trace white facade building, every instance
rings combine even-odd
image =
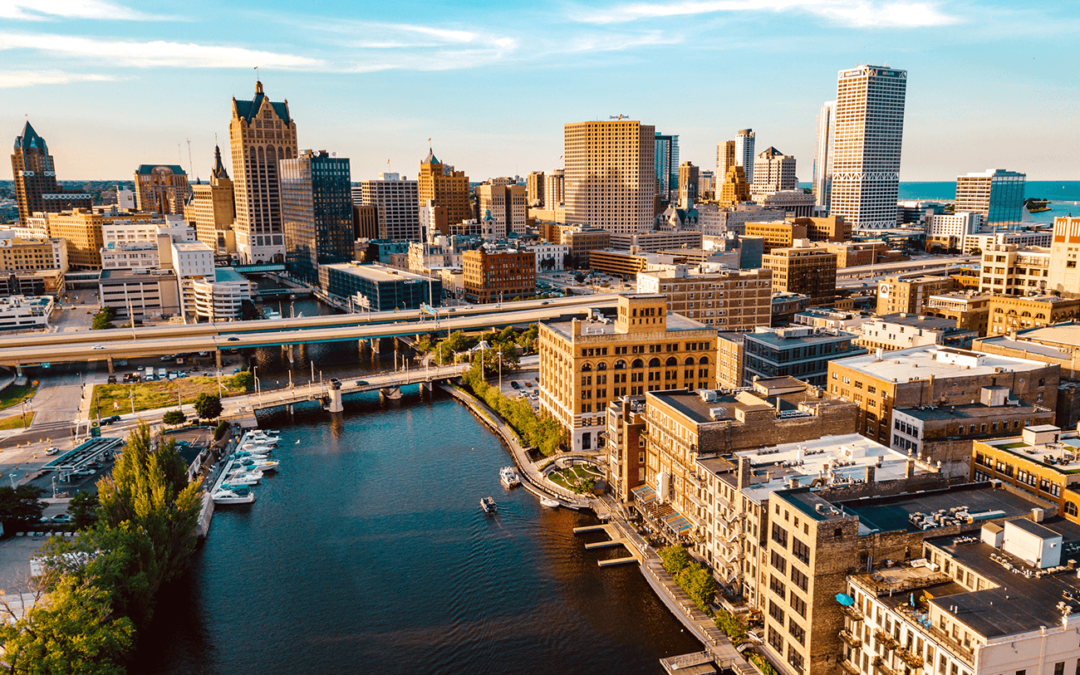
[[[897,201],[906,92],[907,71],[868,65],[860,66],[839,72],[832,150],[832,183],[830,195],[830,215],[842,216],[857,229],[896,227]]]
[[[735,143],[735,165],[743,167],[745,176],[748,183],[753,183],[754,178],[755,140],[755,133],[750,129],[739,130],[736,136]],[[722,181],[723,177],[718,180]]]
[[[795,157],[783,154],[774,147],[770,147],[756,156],[753,174],[754,178],[751,187],[752,200],[757,201],[759,196],[771,195],[783,191],[794,190],[798,188],[796,173],[796,161]]]
[[[250,282],[234,270],[227,268],[219,268],[211,275],[190,281],[194,311],[199,318],[211,321],[238,320],[242,317],[243,302],[252,300],[251,286]]]
[[[1053,240],[1053,233],[1049,231],[1030,231],[1011,230],[996,232],[981,232],[968,236],[963,248],[964,253],[970,253],[977,248],[984,252],[992,246],[1014,245],[1020,248],[1039,247],[1051,247]]]
[[[835,115],[836,101],[823,103],[817,122],[817,135],[813,173],[813,184],[812,188],[816,205],[828,209],[831,186],[832,168],[832,145],[835,132]]]
[[[47,328],[50,316],[55,306],[55,302],[52,296],[28,296],[14,295],[0,299],[0,331],[13,330],[35,330]]]
[[[569,254],[569,245],[546,243],[524,246],[523,250],[533,251],[535,257],[537,274],[546,271],[560,271],[564,270],[565,257]]]
[[[157,243],[148,241],[135,241],[116,244],[101,249],[102,269],[154,269],[159,267],[159,257]]]
[[[360,183],[362,205],[376,205],[378,213],[378,238],[394,240],[417,240],[421,239],[418,184],[417,180],[403,180],[395,173],[383,173],[378,180],[367,180]]]
[[[927,216],[926,233],[927,238],[933,238],[956,237],[956,248],[963,251],[970,250],[967,246],[967,238],[979,232],[982,220],[980,213],[970,212],[958,212],[951,215],[944,214]]]

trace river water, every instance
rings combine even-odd
[[[400,401],[381,401],[376,393],[347,398],[345,413],[333,416],[316,408],[298,410],[292,423],[284,412],[261,420],[262,426],[281,429],[281,471],[257,487],[254,505],[218,509],[209,534],[183,579],[161,593],[154,624],[143,633],[133,673],[213,673],[534,673],[589,674],[662,673],[657,659],[702,648],[657,599],[634,565],[600,569],[597,560],[625,555],[618,549],[584,550],[584,543],[605,537],[573,535],[572,528],[596,522],[591,515],[542,508],[525,490],[503,491],[496,472],[511,460],[501,443],[460,404],[440,392],[422,395],[409,387]],[[490,494],[500,503],[498,516],[487,516],[477,507],[480,497]]]

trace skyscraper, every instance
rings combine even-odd
[[[654,163],[657,185],[656,192],[664,202],[670,202],[676,195],[678,188],[679,162],[679,146],[678,135],[665,135],[658,132],[655,135],[655,143],[654,150],[655,154]]]
[[[723,182],[715,189],[716,199],[719,204],[725,206],[734,206],[751,199],[750,186],[745,178],[745,174],[742,166],[731,166]]]
[[[720,142],[717,147],[717,162],[715,174],[716,183],[722,182],[727,175],[730,168],[736,165],[735,158],[735,142],[734,140]]]
[[[25,122],[22,134],[16,138],[11,159],[20,224],[25,226],[28,220],[35,212],[54,213],[69,209],[90,208],[92,204],[91,194],[79,192],[68,192],[58,187],[53,159],[43,138],[38,135],[29,122]]]
[[[564,169],[555,169],[544,174],[544,209],[555,209],[563,205],[565,197]]]
[[[906,71],[862,64],[855,68],[839,72],[832,150],[832,183],[830,195],[830,215],[841,215],[856,228],[883,228],[896,226],[898,183],[900,165],[907,75]]]
[[[236,249],[233,228],[235,217],[235,208],[233,183],[222,162],[220,148],[215,146],[215,165],[208,184],[199,181],[191,185],[192,197],[184,211],[185,219],[195,227],[198,240],[205,243],[219,253],[235,253]]]
[[[377,180],[361,181],[362,195],[362,205],[374,205],[377,210],[377,237],[381,239],[421,241],[421,221],[420,212],[421,206],[418,195],[418,181],[403,179],[396,173],[382,173]]]
[[[836,102],[828,102],[823,105],[817,121],[817,137],[816,141],[812,188],[816,205],[827,209],[829,205],[830,192],[832,176],[832,146],[835,129],[835,112]]]
[[[565,216],[568,223],[591,225],[611,232],[632,234],[649,229],[653,223],[656,180],[654,165],[655,128],[636,121],[619,120],[571,123],[564,126],[565,198]]]
[[[268,262],[285,262],[285,244],[282,226],[279,175],[279,160],[297,158],[298,147],[295,121],[291,118],[287,102],[272,102],[264,94],[262,83],[257,82],[255,95],[251,101],[233,101],[230,129],[236,212],[235,230],[237,254],[243,263]]]
[[[174,215],[183,214],[189,193],[188,177],[185,171],[179,165],[164,165],[142,164],[134,172],[134,184],[137,208],[140,211]]]
[[[545,205],[544,195],[545,177],[544,172],[539,172],[535,171],[528,174],[527,181],[527,193],[528,205],[532,207],[539,207]]]
[[[311,283],[319,281],[319,265],[346,263],[354,259],[354,232],[349,159],[330,156],[326,151],[305,150],[297,158],[282,160],[280,166],[282,217],[287,259],[290,271]]]
[[[434,206],[445,207],[448,224],[454,225],[473,218],[472,206],[469,197],[469,179],[462,171],[455,171],[453,166],[445,165],[434,156],[433,152],[429,149],[429,155],[421,162],[418,184],[419,201],[417,207],[423,206],[434,200]]]
[[[981,213],[984,224],[991,225],[1012,226],[1021,224],[1024,202],[1026,174],[998,169],[989,169],[982,173],[972,173],[957,177],[955,212],[967,211]]]
[[[794,157],[783,154],[774,147],[770,147],[755,157],[754,177],[751,192],[756,195],[771,195],[781,191],[794,190],[798,188],[796,173],[796,161]]]
[[[479,216],[483,219],[489,212],[493,219],[499,223],[500,230],[504,234],[516,233],[523,236],[526,232],[527,214],[526,186],[517,184],[509,185],[494,185],[489,182],[478,186],[476,190]]]
[[[699,186],[700,182],[699,177],[700,172],[698,167],[688,161],[683,163],[679,166],[678,175],[679,204],[685,207],[691,201],[697,201],[699,194]]]
[[[750,129],[743,129],[738,132],[735,141],[734,152],[735,160],[735,164],[743,168],[747,182],[752,184],[754,179],[753,175],[755,152],[755,133]]]

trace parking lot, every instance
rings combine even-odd
[[[537,275],[537,284],[538,292],[571,292],[576,295],[596,293],[627,292],[636,292],[636,280],[627,281],[618,276],[599,273],[591,273],[586,270],[566,270],[555,272],[544,272]],[[581,275],[582,281],[578,281],[578,275]]]
[[[517,371],[511,374],[503,374],[501,393],[513,400],[521,398],[523,393],[527,393],[530,402],[535,410],[539,410],[538,387],[538,370],[533,369]],[[497,384],[497,377],[491,384]]]

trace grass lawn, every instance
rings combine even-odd
[[[193,403],[200,393],[218,395],[218,386],[217,379],[213,377],[190,377],[161,382],[157,381],[134,384],[96,385],[94,389],[91,414],[96,415],[99,404],[102,417],[117,414],[127,414],[132,412],[130,393],[134,387],[134,407],[136,412],[176,405],[178,387],[184,404]],[[231,378],[221,378],[225,389],[225,397],[246,393],[242,388],[231,386]]]
[[[571,468],[558,470],[552,472],[547,476],[551,481],[564,488],[573,491],[574,489],[573,484],[576,484],[577,479],[596,478],[602,477],[601,474],[591,472],[582,465],[577,465]]]
[[[1001,445],[996,447],[1004,449],[1016,449],[1026,447],[1028,447],[1028,444],[1023,442],[1015,442]]]
[[[0,391],[0,410],[8,408],[22,403],[23,401],[33,397],[36,392],[37,387],[29,383],[25,385],[17,385],[13,384]]]
[[[16,415],[0,421],[0,430],[20,429],[24,427],[24,422],[22,414]],[[25,426],[28,427],[33,421],[35,412],[29,412],[25,418]]]

